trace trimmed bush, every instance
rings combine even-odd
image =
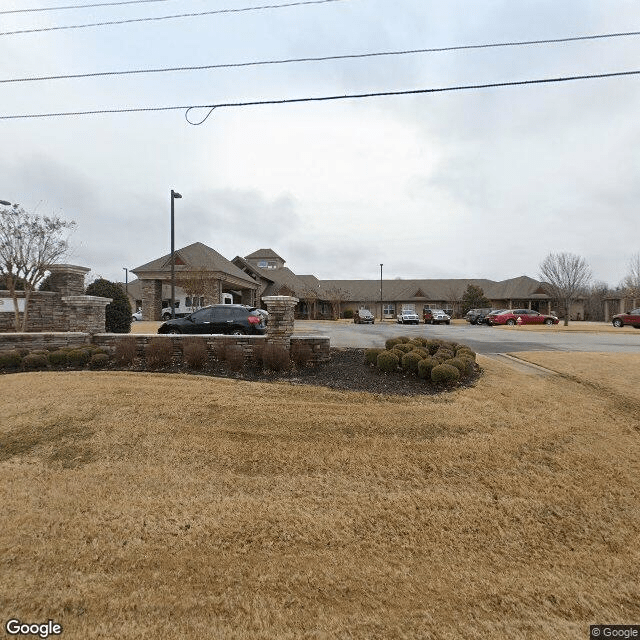
[[[207,348],[206,344],[203,340],[195,338],[186,338],[183,343],[183,361],[189,369],[201,370],[206,365],[207,359]]]
[[[101,369],[107,366],[109,359],[109,355],[102,353],[95,353],[90,357],[89,365],[91,369]]]
[[[266,344],[263,350],[263,364],[264,368],[273,371],[285,371],[289,369],[291,364],[289,351],[281,346],[273,344]]]
[[[385,350],[378,348],[373,348],[365,350],[365,364],[372,366],[376,365],[378,355]]]
[[[393,348],[401,350],[404,353],[408,353],[413,350],[414,346],[414,345],[407,343],[402,343],[397,345]]]
[[[18,348],[17,350],[21,357],[23,358],[28,355],[29,355],[30,351],[28,348],[23,348]]]
[[[460,372],[456,367],[449,364],[440,364],[432,368],[431,375],[431,379],[434,384],[441,385],[451,385],[460,379]]]
[[[48,361],[47,357],[42,354],[29,354],[22,359],[22,365],[23,369],[27,371],[47,369],[48,365]]]
[[[459,371],[461,376],[465,375],[467,371],[467,365],[464,359],[459,358],[455,357],[445,361],[443,364],[447,364],[456,367]]]
[[[431,372],[434,367],[438,365],[438,361],[431,357],[427,357],[419,361],[418,366],[418,376],[423,379],[427,380],[431,380]]]
[[[0,370],[14,370],[20,368],[22,361],[23,356],[21,354],[19,350],[9,350],[0,354]]]
[[[475,361],[476,357],[476,353],[469,348],[467,347],[461,347],[457,349],[456,353],[456,357],[467,357]]]
[[[307,344],[292,343],[291,346],[290,355],[291,359],[295,364],[299,368],[304,368],[309,361],[312,355],[312,351],[309,345]]]
[[[343,318],[346,319],[353,319],[354,315],[354,311],[351,309],[346,309],[343,313]]]
[[[438,341],[432,340],[428,340],[424,346],[429,352],[430,355],[434,355],[438,350],[440,347],[440,342]]]
[[[417,375],[418,371],[418,366],[419,362],[423,359],[422,356],[414,351],[411,351],[403,356],[401,363],[403,370],[413,374]]]
[[[384,351],[379,354],[376,362],[378,370],[385,372],[394,372],[397,370],[400,360],[398,356],[394,353],[390,351]]]
[[[173,347],[170,339],[158,338],[152,338],[146,346],[145,349],[145,359],[147,368],[161,368],[169,366],[172,364]]]
[[[68,351],[61,349],[49,353],[48,360],[52,366],[63,367],[67,366],[68,362]]]
[[[434,355],[435,358],[442,363],[445,361],[454,357],[454,352],[448,349],[440,348]]]
[[[117,340],[114,352],[114,359],[117,365],[122,366],[129,366],[133,364],[137,354],[137,346],[136,339],[132,337],[128,337],[126,338],[122,338]]]
[[[386,350],[390,350],[394,348],[397,345],[402,343],[402,339],[400,338],[390,338],[385,341],[385,346]]]
[[[89,350],[85,349],[75,349],[68,352],[68,365],[76,367],[82,367],[86,366],[89,362],[91,358],[91,354]]]
[[[121,285],[117,283],[111,282],[102,278],[98,278],[86,288],[86,295],[98,296],[112,299],[112,302],[107,305],[105,311],[105,331],[111,333],[129,333],[132,320],[132,312],[130,303],[127,294]]]
[[[415,347],[411,353],[415,353],[419,354],[421,358],[424,358],[429,357],[429,352],[425,348],[419,347]]]

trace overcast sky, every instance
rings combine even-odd
[[[134,268],[170,251],[170,188],[184,195],[176,204],[176,248],[201,240],[229,259],[267,247],[274,249],[294,272],[328,278],[378,279],[382,262],[384,278],[505,278],[539,275],[539,264],[549,252],[572,252],[586,258],[595,278],[615,286],[627,274],[630,258],[640,250],[639,218],[640,188],[640,75],[555,84],[333,102],[219,109],[201,126],[189,126],[182,111],[0,121],[0,197],[46,215],[53,212],[78,222],[70,262],[90,267],[94,275],[123,280],[123,267]],[[204,65],[553,38],[640,30],[640,4],[635,0],[393,0],[343,0],[318,4],[102,27],[0,36],[0,79],[132,69]],[[0,115],[232,102],[430,88],[640,70],[640,36],[559,44],[101,78],[1,84]],[[127,6],[0,15],[0,31],[5,31],[273,4],[262,0],[168,0]],[[0,10],[91,2],[86,0],[2,0]]]

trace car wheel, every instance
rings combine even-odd
[[[163,320],[166,321],[171,319],[172,318],[171,314],[163,314],[162,317]]]
[[[181,331],[179,329],[175,328],[171,328],[167,333],[171,335],[177,335],[181,334]]]
[[[510,319],[508,320],[507,320],[506,324],[512,326],[516,325],[516,320],[514,319]]]
[[[231,335],[245,335],[245,331],[244,330],[240,328],[236,328],[231,331]]]
[[[614,319],[612,324],[613,324],[614,327],[619,327],[617,328],[623,327],[623,323],[622,320],[618,319]]]
[[[550,325],[554,324],[552,319],[546,319],[544,322],[545,325]]]

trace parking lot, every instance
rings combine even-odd
[[[295,335],[325,335],[330,337],[332,347],[350,347],[363,348],[383,346],[386,339],[400,335],[445,339],[467,344],[478,353],[484,354],[505,353],[521,351],[552,350],[590,352],[623,352],[640,353],[640,331],[632,328],[615,329],[608,323],[572,323],[567,329],[561,325],[534,327],[497,327],[479,326],[456,322],[450,325],[401,325],[394,322],[377,322],[373,325],[365,325],[342,321],[321,321],[295,320]]]

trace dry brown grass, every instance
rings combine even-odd
[[[640,520],[638,500],[639,476],[638,409],[601,389],[561,377],[540,378],[515,372],[499,363],[479,358],[487,372],[476,387],[441,396],[408,399],[191,376],[81,372],[16,374],[2,377],[0,445],[3,524],[0,534],[4,620],[12,616],[31,621],[52,618],[63,624],[65,638],[367,639],[376,638],[473,639],[586,639],[589,624],[600,622],[632,623],[640,620],[640,590],[637,579]],[[582,356],[570,354],[573,370]]]

